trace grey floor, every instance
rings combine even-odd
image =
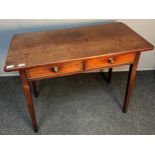
[[[108,84],[104,79],[100,73],[94,73],[77,75],[58,78],[39,81],[38,84],[39,94],[39,98],[34,98],[34,103],[38,122],[39,130],[38,134],[50,134],[54,135],[57,134],[61,135],[92,134],[98,135],[107,134],[155,134],[155,71],[148,71],[144,72],[139,72],[138,71],[134,91],[133,89],[129,110],[127,114],[121,112],[127,78],[127,72],[114,73],[113,76],[112,83]],[[0,134],[35,134],[32,128],[30,119],[25,100],[20,83],[19,77],[0,77]]]

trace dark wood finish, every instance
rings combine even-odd
[[[36,133],[38,130],[38,128],[36,119],[35,112],[32,99],[32,95],[30,89],[30,85],[26,75],[26,72],[24,70],[20,70],[22,71],[19,71],[20,75],[23,88],[26,100],[27,100],[27,103],[31,118],[34,130]]]
[[[123,65],[126,64],[130,64],[134,62],[135,54],[136,53],[128,53],[124,54],[119,54],[107,56],[102,56],[98,58],[93,58],[85,61],[85,69],[88,70],[100,68],[105,68],[105,67],[109,68],[110,66],[110,68],[115,66],[119,66],[123,64]],[[112,61],[112,62],[110,61],[111,59]]]
[[[126,25],[122,23],[113,23],[111,24],[104,24],[92,26],[70,29],[58,30],[42,32],[38,32],[22,34],[14,35],[10,44],[9,50],[4,68],[5,72],[14,71],[19,71],[24,91],[32,121],[33,126],[36,133],[38,130],[32,98],[30,87],[30,81],[32,81],[33,88],[36,96],[38,96],[36,85],[34,81],[36,80],[55,77],[68,75],[87,72],[89,70],[104,68],[110,68],[108,75],[109,83],[111,80],[112,68],[116,66],[130,64],[129,78],[125,97],[123,111],[126,113],[129,102],[132,87],[135,79],[136,71],[140,54],[143,51],[151,50],[155,47],[131,29]]]
[[[33,90],[35,97],[38,97],[39,96],[36,84],[36,81],[31,81],[33,89]]]
[[[124,101],[123,112],[126,113],[127,111],[130,97],[132,88],[134,84],[136,73],[137,68],[139,60],[140,55],[140,51],[138,54],[137,52],[134,63],[130,65],[129,74],[128,79],[126,92]]]
[[[112,70],[114,69],[110,68],[108,70],[107,76],[106,73],[101,70],[101,73],[104,79],[109,83],[111,83],[112,74]]]
[[[108,77],[108,83],[111,83],[112,75],[112,68],[109,68]]]
[[[131,29],[126,25],[122,23],[113,23],[109,24],[99,24],[101,25],[83,27],[70,29],[59,30],[40,32],[29,33],[23,34],[14,35],[11,42],[9,49],[8,55],[6,60],[6,64],[4,68],[5,71],[10,71],[19,70],[25,68],[29,68],[43,65],[76,60],[81,60],[96,57],[114,54],[120,54],[128,52],[134,52],[145,51],[153,49],[153,46],[139,35]],[[14,65],[14,68],[7,69],[6,66],[10,65]],[[22,67],[18,67],[18,64],[26,64]]]

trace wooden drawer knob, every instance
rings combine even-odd
[[[59,68],[56,66],[51,69],[51,70],[56,73],[59,71]]]
[[[113,58],[109,58],[109,63],[113,64],[114,62]]]

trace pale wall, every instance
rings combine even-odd
[[[17,75],[17,73],[5,73],[3,70],[4,62],[6,57],[9,44],[11,38],[13,34],[21,33],[26,32],[41,31],[53,29],[57,29],[75,27],[87,25],[92,25],[100,23],[115,22],[120,21],[125,23],[128,25],[145,38],[153,44],[155,45],[155,30],[154,32],[155,26],[155,20],[85,20],[74,20],[68,20],[65,19],[61,20],[0,20],[0,76],[13,75]],[[155,52],[153,51],[149,51],[151,52],[146,52],[141,55],[140,62],[138,68],[140,70],[155,70]],[[115,69],[117,71],[124,71],[128,70],[128,67],[120,67]]]

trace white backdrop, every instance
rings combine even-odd
[[[42,31],[54,29],[68,28],[82,26],[88,25],[92,25],[100,23],[116,22],[118,21],[126,23],[128,25],[137,32],[153,44],[155,45],[155,30],[154,32],[155,26],[155,20],[99,20],[95,19],[91,20],[82,20],[84,19],[78,20],[77,19],[71,20],[64,19],[62,20],[34,20],[14,20],[10,19],[12,20],[0,20],[0,76],[17,75],[17,73],[16,72],[12,73],[4,73],[3,68],[8,49],[9,43],[13,34],[16,34],[25,32]],[[151,52],[146,52],[141,55],[140,62],[138,68],[138,70],[155,70],[155,51],[149,51]],[[128,66],[125,66],[121,67],[115,68],[115,71],[124,71],[128,70]]]

